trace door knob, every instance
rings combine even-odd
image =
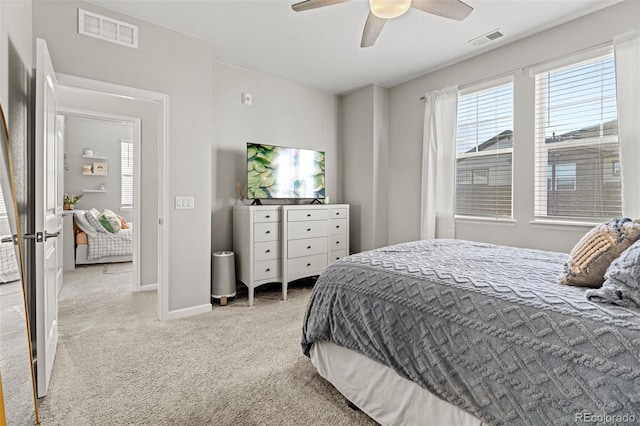
[[[45,231],[44,235],[44,239],[45,241],[50,238],[54,238],[60,235],[59,231],[54,233],[49,233]]]

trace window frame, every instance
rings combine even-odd
[[[121,181],[120,184],[120,206],[121,210],[132,210],[134,201],[134,186],[135,172],[134,170],[135,166],[134,157],[135,153],[133,141],[126,139],[120,139],[120,161],[121,165],[120,176]],[[131,183],[130,187],[131,203],[124,203],[124,188],[125,176],[130,178]],[[127,170],[130,167],[131,173],[125,173],[124,158],[125,160],[124,149],[124,145],[128,145],[128,155],[130,152],[130,159],[129,157],[130,166],[127,166]]]
[[[617,144],[619,154],[619,136],[617,130],[615,135],[602,135],[580,139],[563,141],[556,143],[545,143],[547,119],[540,119],[547,115],[547,102],[550,96],[545,76],[551,73],[560,72],[604,60],[613,59],[615,68],[615,57],[612,45],[605,45],[597,48],[564,57],[530,69],[530,75],[534,80],[534,125],[535,129],[534,144],[534,222],[547,223],[551,222],[564,223],[600,223],[602,218],[593,217],[567,216],[556,216],[548,214],[550,192],[559,193],[570,193],[571,189],[558,189],[554,170],[551,184],[553,189],[550,188],[548,157],[550,152],[556,150],[569,150],[577,148],[600,147]],[[621,175],[613,173],[614,163],[610,160],[616,157],[605,157],[602,161],[611,161],[611,179]],[[578,175],[576,169],[573,192],[577,190]],[[603,96],[598,100],[602,104],[607,97]],[[582,122],[582,127],[588,124]],[[605,163],[602,170],[606,170]],[[544,163],[548,166],[541,167]],[[554,168],[559,165],[554,163]],[[606,182],[605,176],[602,183]],[[616,111],[616,121],[618,115]]]

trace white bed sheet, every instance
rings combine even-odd
[[[405,425],[436,426],[448,425],[465,426],[481,426],[481,421],[472,415],[439,398],[420,386],[400,376],[391,369],[356,352],[326,341],[315,341],[310,352],[311,361],[320,375],[331,383],[350,401],[373,419],[385,426]]]

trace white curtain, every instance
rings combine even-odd
[[[442,89],[425,94],[425,109],[422,162],[421,224],[421,239],[442,238],[455,238],[454,202],[455,196],[456,123],[457,111],[458,86]]]
[[[614,38],[614,44],[617,92],[618,130],[619,135],[622,187],[622,210],[623,216],[635,219],[640,218],[640,82],[640,37],[637,31],[633,31]]]

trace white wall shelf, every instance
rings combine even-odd
[[[82,157],[86,159],[92,159],[103,160],[107,160],[108,158],[104,156],[98,156],[94,155],[88,156],[90,155],[83,155]]]
[[[82,192],[85,193],[105,193],[107,192],[106,189],[83,189]]]

